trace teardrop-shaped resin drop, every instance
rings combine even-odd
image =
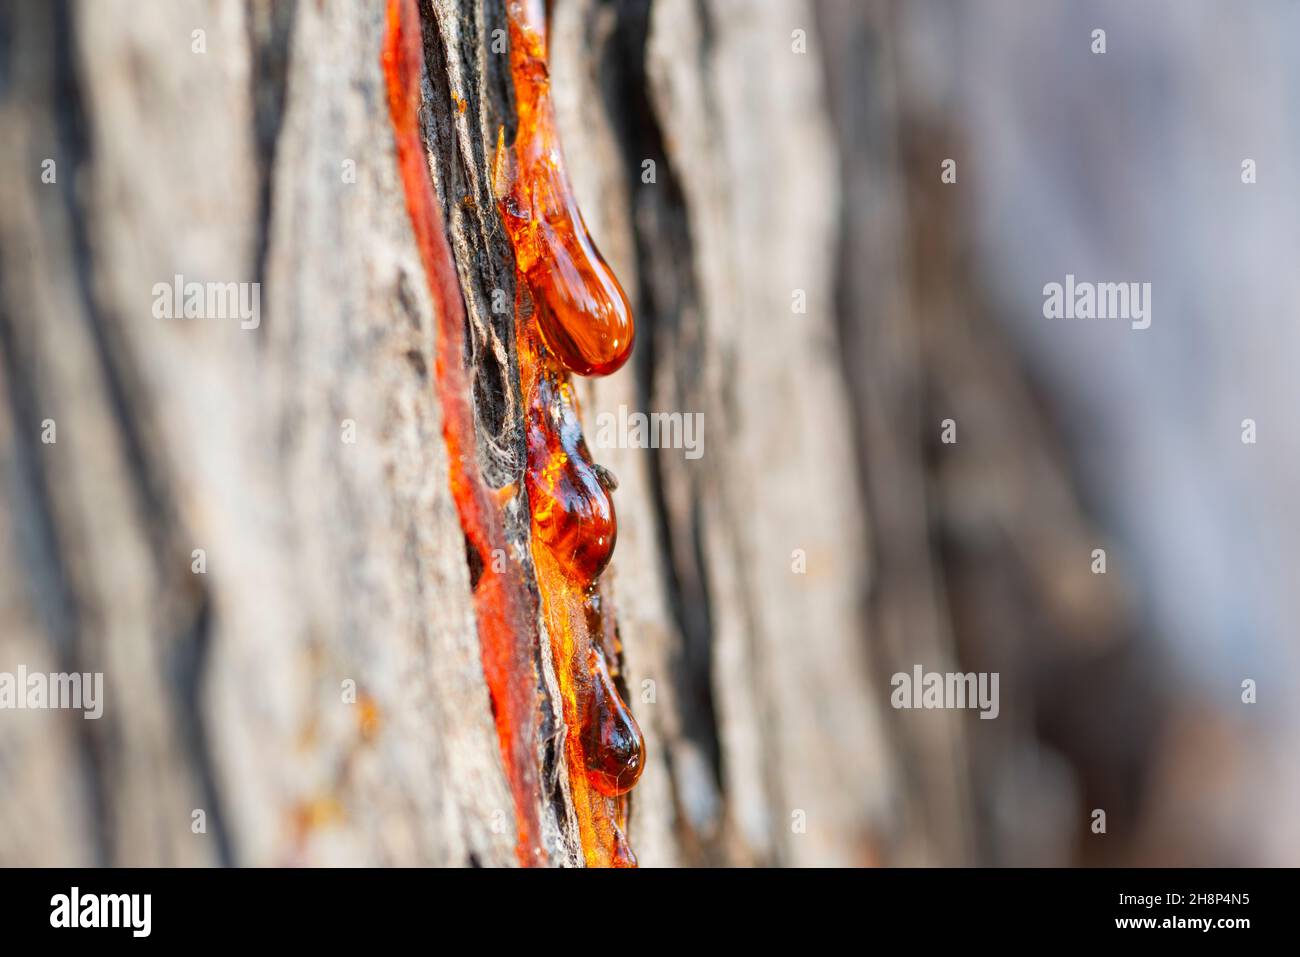
[[[589,237],[578,213],[576,223],[567,216],[545,222],[540,230],[546,252],[527,275],[536,310],[536,321],[546,346],[566,369],[583,376],[605,376],[619,369],[631,354],[634,337],[633,315],[624,291]]]
[[[638,724],[622,699],[609,673],[603,653],[594,646],[589,652],[589,667],[591,682],[590,697],[583,715],[582,738],[588,781],[600,793],[611,797],[624,794],[636,784],[644,768],[644,738]]]
[[[499,132],[492,179],[519,270],[524,274],[534,302],[538,327],[549,351],[565,369],[583,376],[605,376],[619,369],[630,356],[634,338],[634,322],[627,296],[589,234],[565,168],[551,97],[543,15],[539,4],[529,3],[511,7],[511,63],[519,121],[513,146],[507,151],[503,130]]]

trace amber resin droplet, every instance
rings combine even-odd
[[[616,517],[612,499],[590,458],[573,405],[570,384],[544,374],[532,395],[527,432],[528,462],[526,477],[534,534],[547,546],[581,588],[591,585],[608,564],[616,541]]]
[[[505,226],[515,251],[517,267],[526,280],[534,301],[537,326],[548,349],[568,371],[585,376],[603,376],[617,371],[630,356],[634,338],[634,321],[626,295],[589,235],[565,171],[550,96],[544,23],[535,0],[516,0],[510,4],[511,56],[519,123],[513,151],[507,155],[503,139],[498,140],[495,175]]]
[[[589,668],[592,680],[591,695],[583,716],[582,736],[588,780],[597,791],[611,797],[625,794],[637,783],[644,765],[644,738],[637,723],[619,694],[608,669],[604,654],[594,646],[589,653]]]

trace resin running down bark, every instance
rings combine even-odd
[[[566,374],[545,350],[538,332],[520,308],[517,329],[521,384],[527,415],[528,447],[527,482],[532,513],[532,553],[546,630],[550,641],[566,728],[565,751],[584,860],[591,866],[633,866],[636,862],[626,838],[628,794],[644,767],[644,738],[615,684],[619,643],[614,616],[606,611],[607,589],[595,575],[608,559],[613,543],[613,512],[608,496],[577,429],[576,411]],[[609,521],[598,520],[604,507]]]
[[[593,463],[582,433],[570,373],[607,374],[622,366],[630,353],[634,326],[626,296],[588,236],[561,162],[546,80],[544,25],[539,8],[510,5],[511,65],[519,111],[519,135],[510,154],[499,136],[494,179],[518,274],[517,346],[525,421],[531,550],[540,603],[535,601],[519,569],[492,559],[506,550],[500,511],[476,464],[476,436],[468,373],[464,363],[465,313],[420,130],[421,28],[415,0],[389,0],[383,63],[407,204],[437,315],[436,383],[445,414],[444,435],[450,459],[452,492],[476,569],[474,596],[483,665],[518,820],[518,853],[522,864],[545,863],[538,814],[539,784],[536,650],[541,626],[545,627],[559,687],[565,730],[564,753],[583,860],[590,866],[636,866],[626,835],[630,791],[644,769],[644,739],[618,688],[620,646],[607,585],[599,580],[611,557],[617,535],[610,476]]]
[[[515,253],[517,273],[516,335],[527,432],[526,482],[531,508],[533,560],[562,700],[570,783],[585,861],[596,866],[635,866],[626,835],[629,794],[645,766],[644,739],[617,686],[620,645],[607,587],[598,579],[609,561],[618,534],[608,476],[593,463],[583,437],[569,373],[603,376],[619,369],[631,353],[634,324],[626,295],[589,236],[565,172],[549,90],[545,16],[540,2],[512,2],[507,6],[511,43],[510,62],[519,122],[516,138],[509,150],[499,134],[494,176],[503,222]]]
[[[420,20],[415,0],[389,0],[382,63],[407,208],[434,306],[437,333],[435,384],[444,415],[443,432],[449,459],[451,489],[468,546],[475,553],[480,571],[472,589],[484,672],[491,698],[500,745],[516,811],[518,858],[526,866],[546,863],[538,811],[539,777],[536,755],[538,720],[535,693],[538,684],[533,652],[537,642],[535,605],[525,583],[509,563],[502,569],[493,556],[509,554],[499,511],[477,465],[475,427],[469,379],[464,363],[465,315],[454,260],[444,232],[442,214],[429,170],[419,120],[423,50]]]
[[[512,0],[508,5],[511,49],[510,56],[519,130],[512,148],[507,151],[502,130],[497,142],[496,186],[505,226],[515,252],[517,268],[533,296],[537,329],[551,354],[568,370],[579,375],[607,375],[618,370],[631,354],[635,327],[626,294],[589,236],[564,166],[550,93],[546,51],[546,25],[541,0]]]

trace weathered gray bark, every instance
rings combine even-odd
[[[837,209],[836,156],[826,115],[806,105],[823,99],[820,61],[792,51],[792,30],[814,31],[811,8],[801,4],[702,5],[674,1],[641,6],[641,16],[584,2],[562,8],[553,42],[562,136],[584,210],[617,273],[637,281],[643,335],[638,376],[597,381],[587,408],[593,411],[630,407],[704,412],[706,453],[693,463],[678,450],[606,452],[621,480],[620,503],[632,502],[632,517],[621,521],[616,574],[625,629],[639,642],[628,654],[632,688],[650,678],[661,688],[658,703],[639,712],[649,729],[652,757],[640,797],[638,847],[671,848],[676,862],[865,863],[877,858],[880,844],[895,826],[889,811],[894,774],[875,709],[888,682],[867,664],[860,600],[866,562],[866,525],[855,476],[847,395],[835,368],[833,275]],[[806,295],[807,313],[795,310],[796,290]],[[645,160],[654,161],[654,182],[644,182]]]
[[[512,862],[513,828],[492,825],[509,808],[478,656],[462,539],[449,497],[439,412],[430,387],[432,319],[397,175],[379,65],[381,5],[153,4],[27,4],[8,12],[4,110],[3,293],[5,532],[1,566],[4,664],[105,672],[106,711],[97,723],[54,712],[6,712],[1,724],[0,855],[7,863]],[[151,316],[151,287],[179,273],[193,280],[264,281],[262,326],[245,332],[233,320],[167,321]],[[57,184],[41,184],[40,161],[56,159]],[[206,550],[206,575],[191,574],[193,548]],[[57,443],[40,443],[43,419],[57,422]],[[192,834],[192,810],[206,811],[206,834]],[[192,30],[205,30],[206,53],[192,53]],[[360,704],[344,704],[346,680],[360,689]]]

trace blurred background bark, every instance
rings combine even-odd
[[[1088,26],[1050,3],[1023,27],[1009,4],[966,16],[941,3],[733,0],[555,0],[551,23],[551,75],[566,159],[589,228],[634,302],[639,340],[628,368],[581,386],[589,442],[601,412],[703,412],[704,451],[592,448],[618,478],[619,547],[611,570],[633,708],[647,736],[649,764],[633,796],[631,842],[643,865],[1249,863],[1257,857],[1213,809],[1198,817],[1174,800],[1153,817],[1150,782],[1194,773],[1164,733],[1196,710],[1178,703],[1180,652],[1162,643],[1130,574],[1092,574],[1092,551],[1117,537],[1075,437],[1082,421],[1007,311],[1019,278],[1032,295],[1052,277],[1016,266],[1017,245],[990,236],[969,195],[995,189],[996,130],[1025,117],[1024,76],[964,85],[957,62],[986,78],[1045,34],[1087,50]],[[0,6],[0,671],[103,671],[105,716],[0,711],[0,864],[513,864],[515,827],[479,659],[464,544],[450,496],[440,412],[431,386],[434,322],[401,191],[379,60],[382,2],[61,0]],[[521,453],[511,319],[491,309],[497,289],[513,302],[513,262],[495,213],[490,165],[499,127],[514,130],[501,0],[424,0],[426,140],[466,298],[484,474],[502,488],[517,480]],[[1001,717],[889,708],[890,675],[914,667],[1001,673]],[[261,282],[262,323],[154,319],[151,289],[179,274],[193,281]],[[553,861],[572,857],[563,809],[549,808]],[[1213,748],[1232,753],[1239,732],[1201,715]],[[1045,190],[1040,207],[1064,215],[1078,199]],[[1053,82],[1087,96],[1090,81],[1059,72]],[[956,156],[958,184],[940,182],[941,162]],[[1170,6],[1166,22],[1192,31],[1190,15]],[[1107,809],[1107,835],[1090,831],[1094,808]],[[944,419],[956,422],[957,443],[940,442]]]

